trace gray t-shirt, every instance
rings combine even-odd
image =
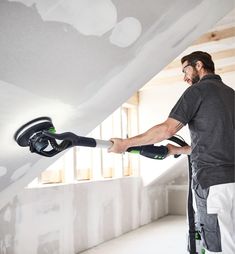
[[[190,157],[193,169],[193,180],[194,186],[199,183],[204,189],[212,185],[235,182],[234,151],[234,130],[235,122],[234,118],[235,96],[235,91],[223,83],[219,75],[210,74],[203,77],[198,83],[194,84],[187,89],[186,90],[171,111],[169,117],[178,120],[184,125],[188,124],[190,131],[192,152]]]

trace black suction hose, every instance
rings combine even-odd
[[[195,236],[196,232],[195,227],[195,213],[193,207],[193,202],[192,185],[192,168],[190,158],[190,156],[188,156],[188,164],[189,168],[188,175],[188,202],[187,211],[189,227],[189,232],[188,238],[189,236],[188,243],[188,250],[190,254],[196,254],[196,241]]]

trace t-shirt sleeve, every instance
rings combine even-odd
[[[196,114],[200,106],[201,102],[201,95],[197,88],[196,88],[192,86],[187,89],[179,99],[175,105],[172,109],[169,115],[169,117],[175,119],[179,121],[183,124],[185,125],[189,123],[194,117]]]

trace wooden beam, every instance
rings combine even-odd
[[[235,56],[235,48],[231,48],[233,49],[224,50],[212,53],[211,53],[213,61],[214,60],[218,60],[231,57]]]
[[[134,107],[138,105],[139,103],[139,93],[137,92],[129,98],[123,105],[123,106],[128,108],[130,107]]]
[[[224,67],[216,68],[216,73],[220,75],[223,74],[231,72],[235,72],[235,64],[233,65],[229,65]]]
[[[235,35],[235,27],[231,27],[222,30],[214,31],[206,33],[203,35],[193,43],[193,45],[197,45],[199,44],[206,43],[214,41],[219,41],[217,40],[225,39],[230,37],[234,37]]]

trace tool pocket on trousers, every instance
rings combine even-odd
[[[202,222],[201,220],[201,231],[203,244],[206,249],[212,252],[220,252],[222,251],[221,244],[221,239],[220,230],[218,222],[217,215],[215,214],[205,214],[205,215]]]
[[[209,194],[209,188],[203,189],[198,184],[194,190],[197,209],[197,223],[201,233],[203,245],[206,249],[212,252],[221,252],[221,239],[220,230],[218,222],[217,214],[208,214],[207,211],[207,198]]]

